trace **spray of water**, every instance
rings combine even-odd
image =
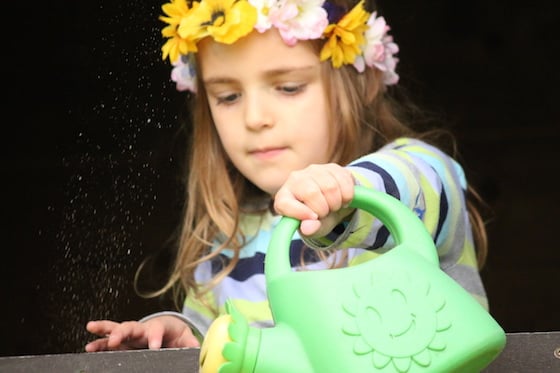
[[[161,2],[107,2],[95,9],[97,21],[84,27],[87,36],[82,49],[81,59],[84,96],[83,108],[68,114],[76,119],[75,143],[70,146],[62,161],[68,176],[63,205],[57,213],[61,216],[61,223],[56,235],[56,257],[51,273],[56,273],[52,284],[42,286],[51,290],[42,295],[46,318],[49,325],[49,349],[53,352],[80,352],[91,337],[85,330],[86,321],[94,319],[122,319],[133,293],[132,280],[139,261],[154,248],[145,246],[147,224],[154,224],[153,214],[162,198],[160,188],[164,173],[173,169],[174,158],[167,152],[169,143],[161,139],[171,139],[178,128],[174,102],[177,94],[168,78],[169,67],[160,59],[161,38],[159,17]]]

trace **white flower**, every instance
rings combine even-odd
[[[258,14],[257,17],[257,22],[254,27],[258,32],[262,33],[271,28],[272,26],[269,16],[270,9],[274,7],[278,0],[248,0],[251,5],[256,8]]]
[[[284,41],[289,45],[295,45],[298,40],[308,40],[320,38],[328,24],[328,16],[326,11],[322,6],[325,0],[280,0],[269,10],[269,20],[272,25],[278,29]]]

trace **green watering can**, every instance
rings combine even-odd
[[[418,217],[398,200],[384,193],[356,186],[352,207],[365,210],[380,219],[388,229],[397,244],[394,248],[374,259],[349,267],[326,270],[294,271],[290,268],[289,255],[290,242],[300,223],[297,219],[283,217],[274,230],[265,260],[265,272],[269,302],[275,325],[269,328],[251,328],[242,315],[228,303],[226,307],[227,314],[219,317],[213,322],[201,346],[200,367],[202,373],[357,373],[380,372],[392,373],[479,372],[498,356],[505,346],[506,338],[504,330],[472,296],[439,268],[439,261],[433,240]]]

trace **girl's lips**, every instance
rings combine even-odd
[[[258,149],[250,151],[251,155],[263,160],[270,159],[274,158],[283,153],[286,148],[280,147],[276,148],[272,148]]]

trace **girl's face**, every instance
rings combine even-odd
[[[322,79],[319,57],[307,42],[299,42],[293,47],[286,46],[275,28],[262,34],[254,32],[231,45],[217,43],[208,37],[199,43],[199,65],[213,119],[223,147],[236,168],[248,179],[262,190],[273,196],[285,181],[290,172],[304,168],[309,165],[327,163],[330,157],[329,152],[330,137],[327,101]]]

